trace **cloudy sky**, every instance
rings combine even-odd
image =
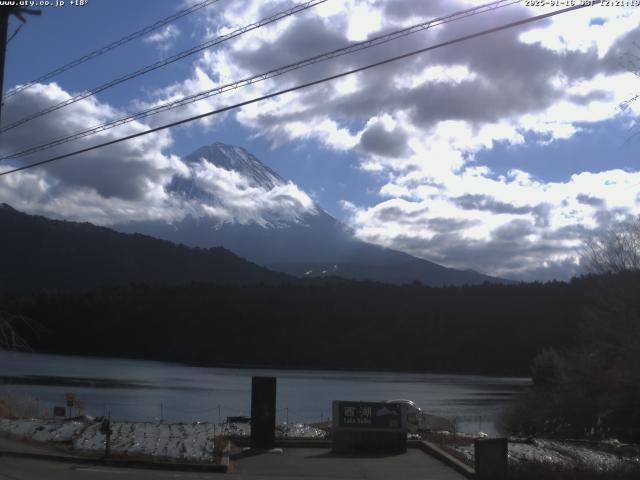
[[[183,126],[39,168],[0,177],[0,200],[26,212],[108,225],[129,220],[152,219],[176,220],[188,213],[208,214],[173,196],[167,187],[174,176],[208,175],[207,181],[230,192],[244,183],[227,172],[190,166],[182,160],[196,148],[219,141],[244,147],[292,183],[282,196],[256,191],[248,208],[259,222],[261,203],[278,209],[274,198],[283,198],[282,205],[312,205],[307,196],[352,227],[360,238],[450,266],[518,279],[565,279],[575,274],[582,240],[640,214],[639,116],[640,70],[640,7],[594,6],[451,46]],[[455,0],[328,0],[320,5],[223,43],[3,133],[0,137],[0,155],[10,153],[157,105],[486,2]],[[301,3],[289,1],[220,0],[214,4],[56,77],[8,98],[2,112],[3,126],[113,79]],[[43,16],[31,18],[8,45],[5,90],[27,82],[67,62],[197,2],[149,0],[91,0],[83,7],[43,7]],[[0,168],[19,165],[213,109],[548,11],[517,4],[447,23],[377,47],[324,62],[107,131],[93,137],[17,160],[3,161]],[[225,210],[225,222],[233,210],[246,222],[248,216],[237,208]],[[18,24],[12,19],[10,34]]]

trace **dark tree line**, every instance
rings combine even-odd
[[[506,419],[506,426],[509,431],[520,434],[530,434],[577,438],[582,437],[604,438],[612,436],[637,441],[640,437],[640,273],[622,273],[594,278],[590,298],[584,304],[574,344],[571,348],[547,348],[534,358],[531,368],[533,383],[531,390],[516,402]]]
[[[154,286],[142,285],[77,292],[0,295],[2,309],[30,319],[35,329],[21,333],[37,351],[90,355],[104,355],[167,360],[198,364],[301,368],[364,369],[528,375],[531,360],[546,347],[565,348],[574,343],[586,291],[593,280],[584,279],[566,283],[533,284],[435,288],[418,285],[396,286],[374,283],[331,280],[320,284],[299,284],[228,286],[195,283],[181,286]]]
[[[0,253],[0,292],[27,292],[53,288],[59,289],[95,288],[136,283],[182,284],[191,281],[232,284],[279,283],[291,278],[286,275],[274,272],[245,260],[223,248],[192,248],[142,235],[130,235],[85,223],[59,221],[21,213],[4,204],[0,204]]]
[[[532,361],[533,387],[516,402],[506,419],[506,428],[515,433],[570,437],[587,437],[600,438],[612,436],[633,441],[640,441],[640,218],[589,242],[586,247],[586,258],[590,269],[600,275],[591,279],[588,295],[584,302],[574,346],[560,350],[551,348],[546,349]]]

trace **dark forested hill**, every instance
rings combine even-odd
[[[0,291],[31,291],[43,289],[58,290],[144,283],[158,283],[175,284],[196,281],[224,284],[278,283],[288,279],[286,275],[270,271],[247,261],[222,248],[192,248],[138,234],[133,235],[120,233],[90,224],[52,220],[19,212],[5,204],[0,204]]]
[[[5,311],[30,318],[38,328],[24,331],[36,351],[88,355],[132,357],[222,366],[254,366],[296,368],[412,370],[439,372],[469,372],[493,374],[528,374],[531,360],[545,347],[565,348],[574,341],[581,319],[582,302],[586,294],[586,282],[455,287],[396,286],[376,283],[332,281],[321,284],[297,283],[275,285],[223,286],[196,284],[180,286],[138,286],[58,294],[0,295],[0,304]]]

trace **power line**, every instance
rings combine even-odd
[[[10,35],[6,41],[7,46],[14,38],[15,38],[22,28],[24,24],[20,24],[15,28],[14,32]]]
[[[37,83],[41,83],[92,59],[102,55],[129,42],[146,35],[164,26],[196,11],[218,2],[220,0],[204,0],[154,23],[140,30],[136,31],[109,44],[84,55],[37,78],[8,92],[3,98],[4,100],[25,90]]]
[[[0,172],[0,176],[2,176],[32,168],[73,156],[91,151],[157,132],[211,116],[239,108],[282,95],[354,74],[433,50],[508,29],[590,6],[599,4],[602,0],[595,0],[590,4],[582,4],[543,14],[488,29],[434,45],[396,56],[364,66],[302,84],[231,105],[157,127],[96,145],[12,169],[4,172]]]
[[[522,0],[500,0],[419,23],[400,30],[395,31],[314,56],[234,82],[210,89],[160,105],[108,122],[38,145],[30,147],[24,150],[0,157],[0,161],[12,158],[17,158],[41,151],[79,139],[166,111],[185,106],[198,101],[272,78],[315,64],[384,44],[430,28],[472,16],[506,7],[516,3],[521,3]]]
[[[117,78],[88,91],[79,94],[64,101],[27,116],[4,127],[0,128],[0,134],[24,124],[30,121],[102,92],[110,88],[173,63],[201,51],[223,43],[246,33],[278,21],[284,18],[289,17],[318,5],[326,2],[328,0],[311,0],[297,6],[277,13],[252,24],[237,29],[227,34],[174,55],[166,59],[144,67],[133,72]]]

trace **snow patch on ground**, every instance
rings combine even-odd
[[[327,439],[327,431],[309,425],[298,423],[296,424],[284,424],[276,427],[276,438],[302,438],[323,439]]]
[[[509,439],[508,448],[509,461],[515,463],[530,461],[540,461],[551,464],[569,467],[580,465],[591,468],[597,471],[608,471],[631,465],[640,466],[640,453],[630,454],[621,451],[625,446],[621,444],[617,447],[620,451],[616,453],[616,446],[610,442],[594,443],[566,440],[532,439],[515,439]],[[452,444],[448,446],[461,454],[472,463],[474,462],[474,445],[463,445]]]
[[[164,459],[197,462],[214,462],[214,437],[222,431],[213,424],[198,423],[188,424],[177,424],[134,422],[112,422],[111,451],[113,455],[134,456],[143,456]],[[100,430],[100,423],[90,419],[74,420],[11,419],[0,419],[0,432],[25,440],[54,444],[67,444],[75,452],[85,454],[100,454],[105,451],[106,437]]]
[[[327,431],[313,426],[299,423],[291,424],[284,423],[276,426],[275,437],[278,438],[325,439],[327,439]],[[222,430],[224,435],[232,437],[249,437],[251,433],[251,428],[249,423],[228,423],[223,425]]]
[[[83,421],[73,421],[45,420],[33,419],[25,420],[0,419],[0,432],[6,433],[16,437],[43,442],[65,443],[71,441],[73,437],[86,428],[86,423]]]
[[[249,437],[251,432],[250,425],[246,423],[227,423],[223,425],[208,423],[162,423],[140,422],[111,422],[111,453],[115,455],[135,457],[144,457],[191,462],[213,462],[215,455],[215,447],[214,438],[219,435],[230,436]],[[99,455],[105,452],[106,437],[100,430],[100,422],[87,418],[75,419],[0,419],[0,432],[20,439],[50,444],[64,445],[77,453],[89,455]],[[327,435],[326,431],[309,425],[299,424],[283,424],[276,427],[276,438],[303,438],[324,439]]]

